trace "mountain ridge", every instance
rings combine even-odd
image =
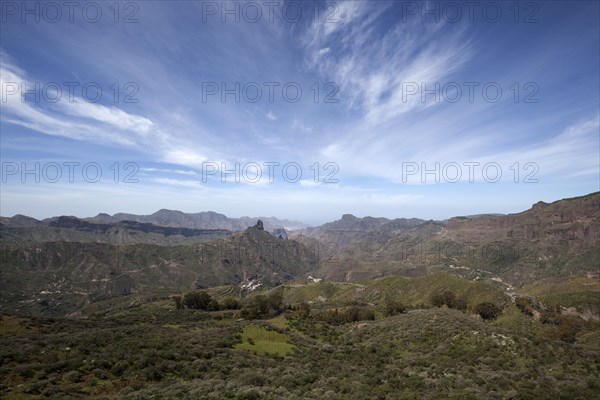
[[[359,218],[346,213],[340,220],[290,233],[289,239],[271,234],[254,220],[242,231],[160,226],[138,221],[110,223],[65,216],[39,221],[23,216],[0,219],[0,243],[2,247],[1,286],[16,289],[12,294],[1,293],[1,303],[15,307],[23,301],[31,302],[31,307],[48,310],[44,303],[40,306],[35,299],[40,298],[49,304],[67,304],[79,292],[77,304],[149,289],[181,290],[196,282],[205,287],[248,281],[255,285],[257,279],[275,284],[310,276],[323,281],[352,282],[389,276],[417,276],[440,272],[448,273],[473,281],[483,281],[501,289],[511,296],[520,288],[548,278],[572,278],[592,275],[600,263],[600,192],[550,203],[536,203],[527,211],[501,216],[486,214],[474,218],[454,217],[445,222],[415,219]],[[159,211],[159,216],[173,216],[172,211]],[[70,311],[78,308],[71,301]]]
[[[254,224],[257,219],[262,219],[265,229],[272,231],[278,228],[289,230],[301,229],[309,226],[302,222],[285,219],[279,219],[275,217],[246,217],[234,218],[212,211],[206,211],[195,213],[186,213],[177,210],[161,209],[151,214],[143,215],[124,213],[116,213],[112,215],[105,213],[100,213],[93,217],[87,217],[81,218],[73,216],[67,216],[94,223],[115,223],[123,221],[132,221],[164,226],[197,229],[224,229],[232,231],[241,231]],[[13,217],[0,217],[0,223],[11,226],[18,227],[33,226],[50,222],[65,216],[56,216],[40,220],[16,213]]]
[[[600,191],[588,195],[565,199],[550,203],[536,203],[529,209],[515,214],[499,215],[485,214],[474,218],[454,217],[445,222],[421,220],[413,224],[400,219],[397,227],[390,221],[378,221],[368,218],[359,219],[351,216],[317,227],[291,233],[291,237],[306,243],[319,242],[322,247],[332,249],[331,261],[319,271],[321,276],[327,279],[348,281],[396,274],[410,276],[442,271],[460,274],[471,279],[493,279],[510,287],[528,284],[549,276],[585,275],[600,264]]]

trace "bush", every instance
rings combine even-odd
[[[241,317],[248,319],[271,318],[280,314],[284,309],[282,302],[282,295],[279,291],[268,296],[260,295],[252,297],[242,309],[240,313]]]
[[[446,291],[442,293],[435,293],[431,295],[430,300],[431,304],[435,307],[441,307],[445,305],[449,308],[465,311],[467,310],[467,299],[463,297],[458,298],[452,291]]]
[[[160,381],[162,378],[162,374],[160,370],[154,366],[146,368],[143,372],[143,376],[148,380],[153,381]]]
[[[212,298],[208,293],[204,292],[191,292],[193,293],[188,293],[184,295],[182,302],[187,308],[194,309],[208,310],[212,303]]]
[[[333,325],[342,324],[366,320],[375,320],[375,313],[369,308],[365,307],[353,306],[345,310],[329,310],[323,311],[316,315],[315,314],[315,319],[323,321]]]
[[[310,307],[308,303],[304,302],[302,302],[298,307],[298,309],[296,311],[296,315],[300,318],[308,318],[310,315]]]
[[[403,313],[405,312],[406,308],[399,300],[388,299],[385,304],[384,310],[384,314],[387,316],[391,316]]]
[[[534,309],[530,299],[529,299],[525,297],[520,297],[516,298],[515,303],[516,307],[524,314],[529,316],[533,316],[533,311]]]
[[[69,381],[74,383],[75,382],[79,382],[81,379],[81,373],[77,371],[71,371],[66,374],[65,373],[65,378]]]
[[[553,326],[546,335],[547,336],[554,339],[558,339],[568,343],[575,343],[577,333],[583,329],[585,324],[584,320],[578,317],[570,316],[564,316],[554,312],[545,312],[540,317],[540,321],[544,324],[551,325]]]
[[[488,302],[484,302],[477,305],[474,310],[475,313],[481,316],[482,319],[487,320],[494,320],[501,314],[502,310],[494,304]]]
[[[462,297],[458,298],[457,297],[454,303],[454,308],[461,311],[466,311],[468,307],[468,303],[466,298]]]
[[[440,293],[436,293],[431,295],[430,300],[431,304],[435,307],[442,307],[444,304],[444,298],[442,294]]]
[[[218,311],[220,310],[220,306],[218,302],[214,299],[211,299],[206,309],[208,311]]]
[[[174,296],[173,299],[176,305],[176,309],[182,309],[183,307],[182,300],[181,296]]]
[[[224,310],[236,310],[240,308],[240,302],[236,299],[232,297],[228,297],[224,299],[223,299],[220,305],[220,308]]]
[[[99,379],[108,379],[109,377],[108,373],[104,370],[99,368],[97,368],[91,371],[94,376]]]
[[[236,395],[239,400],[256,400],[260,399],[264,397],[264,393],[256,388],[247,388],[241,387],[243,388],[238,389]]]

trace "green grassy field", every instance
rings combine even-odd
[[[244,327],[242,338],[243,342],[235,346],[235,349],[242,349],[252,351],[258,353],[277,354],[284,355],[292,352],[295,346],[289,343],[289,337],[273,330],[257,325],[249,325]]]

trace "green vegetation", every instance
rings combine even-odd
[[[463,311],[467,310],[467,300],[464,298],[457,298],[453,292],[449,291],[445,291],[442,293],[436,293],[432,294],[430,301],[432,305],[436,307],[440,307],[445,306]]]
[[[289,328],[289,323],[285,316],[281,315],[276,317],[269,320],[268,321],[269,324],[283,330],[284,329]]]
[[[474,309],[474,312],[479,315],[482,319],[487,320],[494,320],[501,314],[502,310],[494,304],[487,302],[478,304]]]
[[[358,321],[375,320],[375,314],[373,310],[367,307],[352,306],[345,309],[324,310],[317,313],[313,316],[314,319],[326,322],[333,325],[345,324]]]
[[[171,229],[153,227],[137,244],[132,234],[119,242],[86,242],[104,233],[74,236],[64,231],[63,241],[39,242],[47,227],[30,232],[24,227],[2,227],[2,278],[0,332],[0,397],[10,399],[225,399],[337,399],[342,400],[439,398],[458,399],[593,399],[600,393],[600,281],[591,266],[599,265],[597,225],[600,195],[549,204],[541,204],[522,214],[451,219],[447,222],[346,217],[311,237],[283,240],[255,227],[208,243],[189,245],[192,236],[171,235]],[[320,262],[315,255],[316,242],[333,234],[341,249],[338,261]],[[489,245],[487,258],[455,251],[470,240]],[[413,254],[402,253],[418,244],[435,245]],[[325,278],[319,283],[307,283],[307,275]],[[515,243],[524,245],[519,254],[513,252]],[[22,244],[17,239],[24,235],[31,238]]]
[[[259,353],[276,354],[284,355],[292,352],[295,346],[289,343],[289,339],[287,336],[269,328],[257,325],[249,325],[244,328],[242,335],[243,342],[235,346],[235,349],[244,349]]]
[[[200,304],[210,304],[218,296],[220,311],[176,307],[176,303],[167,296],[126,297],[97,304],[85,319],[2,316],[3,336],[0,345],[0,396],[5,398],[118,399],[176,398],[187,399],[321,399],[426,398],[441,389],[446,398],[498,399],[509,398],[536,399],[551,398],[592,399],[599,391],[600,352],[598,323],[568,316],[566,325],[561,316],[548,315],[539,321],[523,313],[510,302],[494,322],[485,322],[469,313],[449,308],[416,308],[387,317],[391,301],[395,311],[400,293],[396,296],[377,296],[367,286],[364,301],[354,299],[342,290],[330,302],[285,304],[284,291],[278,290],[255,293],[240,301],[242,310],[227,310],[224,301],[231,293],[223,289],[211,290]],[[250,321],[238,320],[244,310],[260,311],[267,319]],[[382,301],[368,305],[367,300],[376,298]]]
[[[515,304],[518,309],[523,313],[529,316],[533,316],[534,310],[534,305],[531,299],[524,297],[519,297],[515,299]]]
[[[383,312],[385,316],[391,316],[403,313],[406,311],[406,306],[399,300],[391,297],[385,300]]]
[[[600,279],[596,278],[575,277],[569,278],[554,278],[546,279],[524,287],[522,290],[523,293],[534,297],[549,307],[554,307],[558,306],[575,308],[580,313],[590,312],[600,316]]]
[[[265,296],[266,295],[256,295],[247,300],[242,309],[240,315],[244,318],[251,319],[268,318],[272,318],[278,315],[283,311],[284,307],[282,303],[282,295],[280,291],[277,291]]]
[[[334,306],[343,307],[355,302],[375,304],[380,307],[384,307],[386,303],[395,302],[401,308],[421,308],[433,306],[431,300],[432,294],[448,292],[453,293],[457,300],[456,306],[462,310],[465,301],[467,307],[472,308],[482,302],[488,301],[502,307],[510,303],[510,298],[499,289],[484,283],[468,281],[459,277],[443,273],[436,273],[417,277],[409,277],[393,276],[357,283],[325,282],[306,284],[284,285],[275,290],[282,291],[283,303],[287,305],[296,305],[304,302],[309,303],[313,309],[319,308],[321,303],[326,303],[328,307]]]

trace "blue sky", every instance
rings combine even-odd
[[[72,10],[62,3],[3,2],[1,12],[1,146],[2,168],[1,214],[6,217],[19,213],[41,218],[59,215],[91,216],[101,212],[151,213],[162,208],[194,212],[212,210],[231,216],[274,216],[318,224],[339,218],[343,214],[436,219],[487,212],[518,213],[540,200],[551,201],[598,191],[600,175],[600,14],[598,1],[556,1],[533,3],[473,2],[474,8],[442,2],[261,2],[142,1],[81,3]]]

